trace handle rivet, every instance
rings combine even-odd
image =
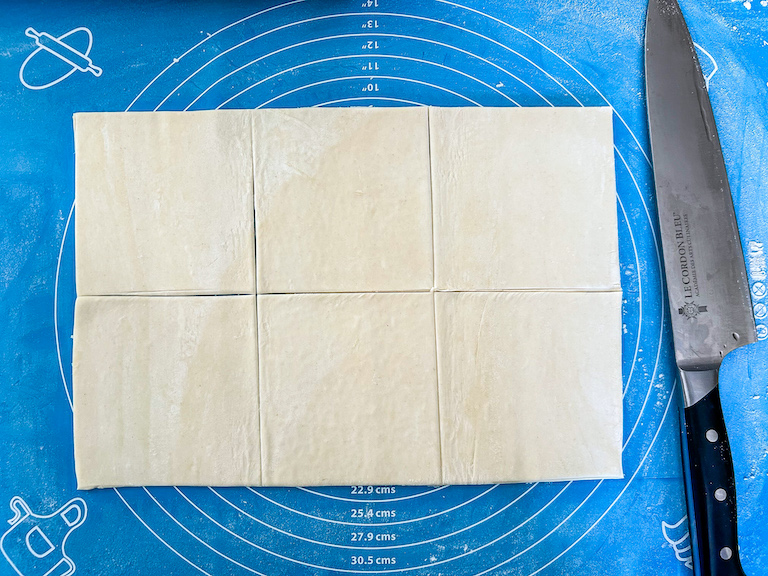
[[[733,555],[733,551],[728,547],[723,547],[720,551],[720,557],[724,560],[730,560]]]
[[[727,494],[726,490],[722,488],[718,488],[715,492],[714,495],[716,499],[717,500],[721,502],[725,500],[727,496]]]
[[[711,443],[713,443],[717,441],[719,437],[717,431],[713,429],[708,429],[705,435],[707,440]]]

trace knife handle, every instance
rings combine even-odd
[[[717,385],[694,405],[685,408],[685,424],[687,440],[691,493],[698,549],[699,568],[701,576],[745,576],[739,558],[737,535],[737,514],[734,469]],[[717,384],[717,369],[707,375]],[[687,378],[684,371],[682,377]]]

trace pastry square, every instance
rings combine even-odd
[[[429,293],[258,295],[258,323],[263,475],[263,485],[436,484],[441,483],[433,296]]]
[[[462,290],[551,289],[607,290],[620,288],[616,202],[611,109],[607,108],[430,108],[430,131],[435,233],[435,280],[437,289]]]
[[[321,108],[254,111],[254,157],[258,293],[363,292],[428,290],[433,287],[432,231],[428,123],[427,108]]]
[[[81,113],[74,116],[76,161],[76,209],[75,226],[77,295],[188,294],[255,294],[255,266],[252,155],[250,111],[206,111],[200,112],[117,113]]]
[[[259,410],[255,314],[256,296],[160,297],[81,297],[76,300],[73,364],[75,462],[79,489],[112,486],[162,485],[260,485]]]
[[[586,293],[558,292],[436,293],[436,313],[443,482],[447,484],[467,484],[622,477],[622,425],[621,316],[622,296],[620,292]]]

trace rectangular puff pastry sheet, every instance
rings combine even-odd
[[[429,290],[433,285],[431,200],[429,154],[428,113],[426,108],[313,108],[307,109],[254,111],[254,144],[257,252],[257,284],[259,293],[402,291]]]
[[[437,289],[465,290],[532,289],[619,289],[617,218],[611,108],[430,108],[430,128],[435,237],[435,280]]]
[[[320,108],[314,109],[76,115],[76,246],[77,290],[73,360],[75,457],[78,487],[153,485],[295,486],[299,485],[460,484],[622,477],[621,306],[611,109]]]
[[[436,484],[441,483],[433,297],[430,293],[258,295],[263,475],[263,485]]]
[[[261,483],[255,315],[255,296],[225,296],[217,297],[79,297],[76,302],[73,368],[75,461],[79,489],[109,486],[173,485],[257,485]]]
[[[252,158],[250,111],[228,111],[132,113],[81,113],[74,116],[76,163],[76,212],[75,217],[76,275],[78,295],[179,294],[254,294],[255,282]]]
[[[436,311],[443,483],[463,484],[622,477],[622,423],[621,322],[622,295],[618,292],[587,293],[553,292],[436,293]]]

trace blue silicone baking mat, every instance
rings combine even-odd
[[[220,3],[14,2],[0,7],[0,319],[0,519],[0,574],[334,575],[347,574],[437,575],[690,574],[690,556],[679,449],[679,389],[672,361],[669,316],[664,298],[644,102],[643,59],[644,0],[439,1],[361,0],[294,0],[276,3]],[[425,106],[613,106],[621,265],[624,294],[624,480],[453,487],[349,486],[323,489],[141,488],[77,491],[73,465],[71,364],[74,288],[74,201],[72,113],[77,111],[166,110],[317,106]],[[768,354],[766,254],[768,242],[768,1],[680,0],[708,79],[729,173],[749,273],[760,342],[728,355],[721,370],[721,386],[736,468],[742,559],[748,575],[768,575]]]

